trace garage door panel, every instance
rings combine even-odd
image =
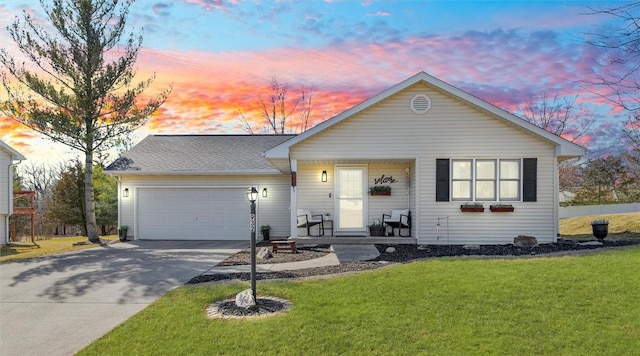
[[[249,208],[245,194],[245,189],[233,188],[139,188],[137,195],[137,234],[139,239],[192,240],[228,240],[249,239]]]

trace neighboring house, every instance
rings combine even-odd
[[[533,235],[541,242],[555,242],[558,231],[558,162],[584,155],[585,149],[548,132],[421,71],[410,78],[297,136],[231,135],[203,136],[148,136],[105,171],[119,177],[119,223],[129,225],[130,233],[137,239],[249,239],[249,206],[244,192],[252,185],[267,195],[257,201],[257,225],[270,224],[272,236],[295,237],[306,234],[306,230],[297,228],[297,209],[331,215],[335,236],[368,236],[367,226],[395,209],[408,209],[412,216],[411,242],[423,244],[507,244],[517,235]],[[391,196],[368,196],[369,186],[390,185]],[[482,213],[462,212],[460,206],[470,202],[482,203],[485,209]],[[488,207],[498,203],[512,205],[514,212],[491,212]]]
[[[13,212],[13,167],[20,162],[14,162],[27,159],[14,149],[2,141],[0,139],[0,244],[7,244],[9,237],[9,217]]]

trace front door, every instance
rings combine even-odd
[[[336,232],[366,232],[365,218],[366,214],[365,210],[366,186],[366,167],[360,166],[344,166],[340,167],[336,167],[336,197],[335,201],[336,221]]]

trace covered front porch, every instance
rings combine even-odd
[[[290,239],[306,243],[341,244],[417,244],[412,214],[415,210],[415,159],[388,159],[384,160],[297,161],[292,160],[292,175],[291,216],[292,226]],[[382,222],[389,222],[393,211],[403,211],[407,216],[403,217],[404,226],[400,230]],[[379,225],[385,229],[381,236],[375,236],[370,230],[371,225]]]
[[[417,244],[417,239],[413,237],[369,236],[356,237],[350,236],[339,237],[335,236],[321,237],[315,237],[306,236],[302,237],[291,237],[289,239],[302,244],[320,244],[343,245],[381,244]]]

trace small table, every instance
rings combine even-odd
[[[324,219],[323,224],[323,230],[325,229],[329,229],[331,232],[331,236],[334,236],[334,230],[333,219],[331,218],[327,219]],[[327,226],[328,222],[331,225]]]

